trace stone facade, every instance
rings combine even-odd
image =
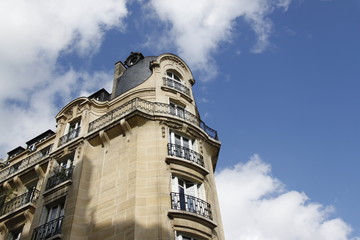
[[[29,141],[26,149],[21,147],[9,152],[9,159],[3,163],[0,172],[0,180],[2,187],[0,191],[0,239],[85,239],[152,239],[200,239],[224,239],[221,219],[214,177],[220,146],[216,131],[207,126],[200,118],[191,88],[195,82],[190,70],[184,61],[172,54],[165,54],[155,57],[144,57],[139,53],[132,53],[124,63],[115,63],[114,83],[112,95],[102,90],[88,97],[78,98],[67,104],[56,116],[57,129],[54,133],[50,130]]]

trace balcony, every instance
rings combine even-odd
[[[171,194],[170,192],[171,200],[171,208],[174,210],[180,210],[196,214],[209,219],[212,220],[212,218],[211,205],[205,201],[201,199],[197,198],[193,196],[179,193],[172,192]]]
[[[162,116],[179,118],[200,128],[210,137],[214,139],[218,140],[217,131],[207,126],[200,118],[193,114],[185,110],[181,111],[174,111],[174,107],[169,104],[157,102],[152,102],[144,100],[139,98],[135,98],[124,104],[118,107],[104,115],[93,121],[89,125],[89,133],[100,129],[105,126],[137,111],[142,113],[142,115],[153,117],[154,116]]]
[[[61,229],[64,216],[61,216],[42,225],[34,229],[34,231],[31,239],[34,240],[42,240],[52,238],[52,239],[60,239]],[[58,235],[60,236],[57,238],[56,237]]]
[[[35,164],[45,157],[49,155],[51,148],[51,146],[37,152],[34,154],[12,165],[1,171],[0,172],[0,181],[1,181],[13,175],[14,175],[23,169],[25,169]]]
[[[81,128],[79,127],[76,128],[70,131],[65,135],[63,136],[59,139],[59,143],[58,146],[61,147],[59,146],[63,145],[68,142],[78,137],[79,133]]]
[[[68,180],[70,180],[73,172],[73,166],[66,168],[61,167],[53,176],[49,177],[46,186],[46,190],[48,190]]]
[[[201,166],[204,167],[204,165],[203,156],[200,154],[190,149],[179,145],[168,143],[168,154],[169,156],[173,156],[188,160],[189,161]]]
[[[187,95],[188,96],[190,96],[190,89],[184,85],[180,82],[173,79],[164,77],[163,80],[163,86],[174,89],[178,91]]]
[[[39,192],[37,189],[33,188],[27,192],[8,201],[2,204],[0,211],[0,216],[13,212],[18,209],[27,204],[30,203],[36,204],[37,200],[39,196]]]

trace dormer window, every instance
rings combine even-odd
[[[190,94],[190,89],[184,85],[184,84],[182,81],[180,76],[172,72],[168,71],[166,73],[166,77],[164,77],[164,86],[170,88],[170,89],[174,89],[189,96]]]
[[[167,78],[172,79],[170,80],[174,80],[180,82],[181,82],[180,78],[178,77],[180,76],[178,76],[172,72],[167,72]]]

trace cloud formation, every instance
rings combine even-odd
[[[255,53],[261,53],[268,47],[269,43],[268,39],[272,29],[272,22],[268,17],[275,9],[279,8],[287,10],[292,0],[228,0],[224,1],[210,0],[199,0],[195,1],[189,0],[178,1],[158,0],[150,0],[150,6],[158,17],[169,26],[162,35],[161,42],[166,42],[175,44],[179,54],[194,68],[204,72],[206,71],[209,79],[216,74],[216,68],[212,56],[217,50],[222,42],[230,42],[235,34],[234,27],[240,18],[244,20],[250,25],[257,37],[257,41],[251,50]]]
[[[29,139],[54,126],[54,116],[60,106],[78,96],[79,93],[96,90],[105,85],[107,81],[112,79],[111,74],[106,72],[96,72],[91,74],[86,71],[77,70],[71,67],[71,62],[61,66],[58,61],[63,56],[73,53],[84,58],[90,57],[97,52],[102,42],[105,31],[111,28],[123,29],[123,18],[127,16],[125,0],[106,0],[102,1],[90,0],[37,1],[31,0],[5,0],[0,2],[0,14],[3,18],[0,22],[1,39],[0,50],[0,113],[1,119],[0,130],[2,134],[0,141],[0,150],[2,154]]]
[[[291,239],[304,240],[348,240],[351,232],[351,227],[341,219],[337,218],[331,219],[330,215],[335,210],[330,206],[324,206],[318,203],[311,202],[305,194],[295,191],[289,191],[285,189],[284,184],[271,175],[271,166],[265,163],[255,154],[247,163],[240,163],[231,168],[227,168],[219,172],[216,177],[219,198],[226,239],[239,240],[287,240]]]

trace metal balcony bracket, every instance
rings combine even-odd
[[[38,163],[34,168],[36,173],[39,178],[43,178],[45,175],[44,171],[43,170]]]
[[[132,132],[131,128],[128,122],[124,119],[124,118],[120,120],[120,124],[123,129],[125,133],[125,135],[131,136]]]

